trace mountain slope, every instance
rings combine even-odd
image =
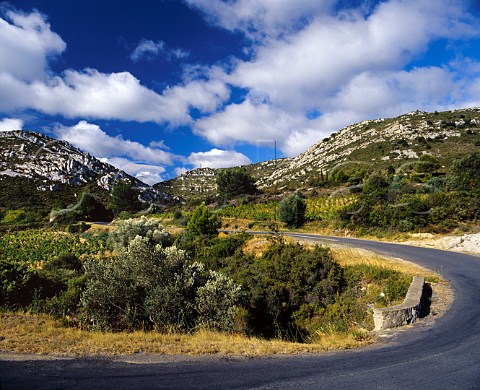
[[[27,178],[36,183],[38,189],[45,191],[57,191],[64,187],[80,188],[85,186],[96,187],[100,190],[109,192],[117,182],[128,180],[132,182],[139,194],[140,199],[146,201],[153,201],[167,196],[140,181],[132,177],[123,171],[101,161],[66,142],[33,132],[27,131],[6,131],[0,133],[0,179],[4,181],[10,178],[9,182],[14,178]]]
[[[350,170],[363,169],[373,171],[385,169],[390,165],[395,169],[400,169],[405,164],[414,163],[422,154],[430,154],[438,158],[441,164],[448,165],[453,159],[466,153],[480,150],[480,108],[473,108],[452,111],[429,113],[417,111],[394,118],[370,120],[348,126],[320,141],[295,158],[273,160],[246,166],[259,188],[267,192],[271,191],[280,192],[298,189],[314,188],[320,176],[325,177],[338,170]],[[198,196],[211,196],[215,194],[215,169],[203,168],[188,172],[170,181],[157,184],[156,187],[172,194],[189,197]]]
[[[343,166],[356,165],[364,167],[373,167],[377,169],[391,165],[396,168],[409,161],[415,161],[423,154],[430,154],[438,158],[442,164],[448,164],[459,155],[478,150],[480,143],[480,108],[467,109],[438,113],[414,112],[390,119],[381,119],[366,121],[349,126],[342,129],[314,145],[305,152],[279,168],[272,174],[261,179],[256,183],[262,188],[273,186],[283,187],[292,182],[297,183],[306,183],[321,172],[328,172]]]
[[[197,198],[201,197],[208,198],[216,195],[216,178],[218,169],[206,168],[196,168],[196,169],[188,171],[173,179],[155,184],[155,188],[166,193],[186,199]],[[256,180],[262,180],[269,175],[272,175],[281,164],[286,164],[292,160],[288,158],[283,159],[272,160],[244,166],[249,174]]]

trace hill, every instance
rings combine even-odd
[[[279,194],[293,190],[308,190],[321,186],[326,179],[342,172],[348,176],[359,170],[374,171],[386,170],[391,165],[396,171],[406,164],[413,164],[421,155],[428,154],[437,158],[443,167],[449,166],[456,157],[480,150],[480,108],[472,108],[451,111],[430,113],[419,111],[408,113],[395,118],[368,120],[345,127],[317,143],[295,158],[278,159],[250,165],[245,167],[256,181],[258,188],[265,192],[274,192]],[[215,184],[216,170],[208,168],[200,168],[183,174],[174,179],[155,185],[155,187],[170,194],[188,198],[215,196]]]
[[[105,163],[64,141],[54,139],[45,135],[29,131],[5,131],[0,133],[0,197],[2,208],[9,209],[17,209],[24,208],[37,211],[44,214],[53,208],[61,208],[77,202],[77,198],[81,193],[86,192],[93,194],[104,204],[108,204],[110,194],[117,183],[128,181],[134,188],[140,201],[149,202],[169,199],[170,197],[109,164]]]

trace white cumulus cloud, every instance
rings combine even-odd
[[[210,21],[227,29],[240,31],[261,41],[251,45],[252,58],[248,60],[238,60],[232,71],[221,76],[224,82],[248,91],[248,99],[225,106],[220,111],[199,119],[193,129],[215,145],[228,146],[238,142],[256,143],[259,138],[275,139],[285,154],[291,156],[297,154],[326,135],[346,125],[366,119],[399,114],[416,109],[432,110],[471,105],[478,100],[475,94],[479,84],[480,74],[474,61],[460,56],[455,61],[415,67],[409,66],[426,55],[431,44],[444,39],[446,51],[469,39],[480,37],[479,22],[467,11],[467,3],[450,0],[388,0],[369,7],[351,8],[338,12],[334,2],[325,2],[321,7],[310,2],[284,2],[264,0],[237,0],[228,2],[199,0],[188,0],[189,4],[202,10]],[[298,10],[291,9],[298,4]]]
[[[100,159],[104,162],[108,163],[121,170],[122,170],[141,181],[149,185],[153,185],[160,182],[164,180],[163,174],[165,173],[166,169],[162,166],[153,165],[149,164],[144,164],[136,163],[124,158],[119,158],[106,158]]]
[[[121,72],[105,73],[89,68],[82,70],[67,69],[62,74],[56,74],[49,68],[49,61],[63,52],[66,47],[65,43],[56,33],[52,32],[44,16],[35,11],[29,14],[9,10],[4,18],[0,18],[0,110],[6,113],[31,109],[50,115],[62,115],[66,117],[75,117],[109,119],[144,122],[168,123],[178,125],[191,123],[190,111],[193,107],[203,113],[209,113],[216,110],[229,96],[229,90],[225,83],[219,79],[205,80],[190,80],[166,89],[160,94],[148,88],[129,72]],[[162,51],[162,55],[184,57],[188,54],[180,49],[166,50],[162,44],[145,40],[138,48],[135,58],[139,59],[145,54]]]
[[[238,0],[225,2],[221,0],[186,0],[188,4],[202,11],[211,22],[231,31],[240,31],[244,33],[249,37],[256,39],[260,39],[265,36],[272,37],[282,36],[295,30],[304,19],[309,19],[312,15],[325,13],[330,10],[335,2],[331,0],[316,1],[308,0],[282,1],[284,0]]]
[[[98,125],[92,124],[85,121],[79,121],[76,125],[69,127],[62,126],[60,125],[56,127],[55,132],[58,137],[87,152],[99,158],[127,158],[131,161],[155,164],[164,164],[169,165],[173,163],[178,157],[171,153],[156,147],[149,147],[134,141],[124,139],[120,136],[113,137],[104,132]]]
[[[200,167],[219,168],[224,168],[236,166],[243,165],[251,164],[251,160],[248,157],[241,153],[233,150],[221,150],[215,148],[211,150],[206,152],[201,152],[191,153],[187,159],[188,164],[192,165],[196,168]]]
[[[23,124],[24,124],[23,120],[19,119],[9,118],[5,118],[1,120],[0,121],[0,131],[21,130],[23,129]]]
[[[8,74],[17,79],[26,82],[45,79],[48,72],[49,67],[48,63],[50,59],[59,55],[65,50],[66,44],[59,35],[51,31],[50,26],[47,22],[45,16],[36,11],[28,14],[8,10],[5,14],[5,18],[0,18],[0,73]]]

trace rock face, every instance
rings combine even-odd
[[[445,250],[449,250],[480,255],[480,233],[476,233],[474,234],[465,234],[461,236],[450,236],[437,238],[433,235],[424,236],[420,236],[417,234],[412,235],[414,238],[422,240],[411,240],[406,242],[406,244],[435,248]]]
[[[66,142],[33,132],[27,131],[6,131],[0,133],[0,174],[15,177],[26,177],[34,179],[39,182],[39,188],[46,190],[54,190],[60,185],[79,186],[94,183],[106,191],[111,191],[115,183],[126,179],[131,180],[139,192],[140,199],[146,201],[152,201],[160,197],[167,196],[142,182],[132,177],[123,171],[101,161]]]

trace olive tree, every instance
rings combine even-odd
[[[158,244],[164,247],[172,245],[173,240],[171,234],[164,229],[157,219],[142,217],[138,219],[131,219],[120,221],[118,223],[115,230],[110,233],[110,239],[116,249],[125,249],[133,239],[137,236],[143,237],[149,245],[154,246]]]
[[[233,326],[236,307],[240,298],[240,287],[225,275],[210,272],[202,263],[190,263],[185,251],[169,245],[169,239],[161,225],[143,220],[138,221],[125,221],[113,236],[117,251],[115,255],[87,260],[84,265],[88,279],[81,298],[84,322],[97,328],[108,330],[132,329],[154,327],[160,330],[187,329],[202,325],[219,330],[230,330]]]

